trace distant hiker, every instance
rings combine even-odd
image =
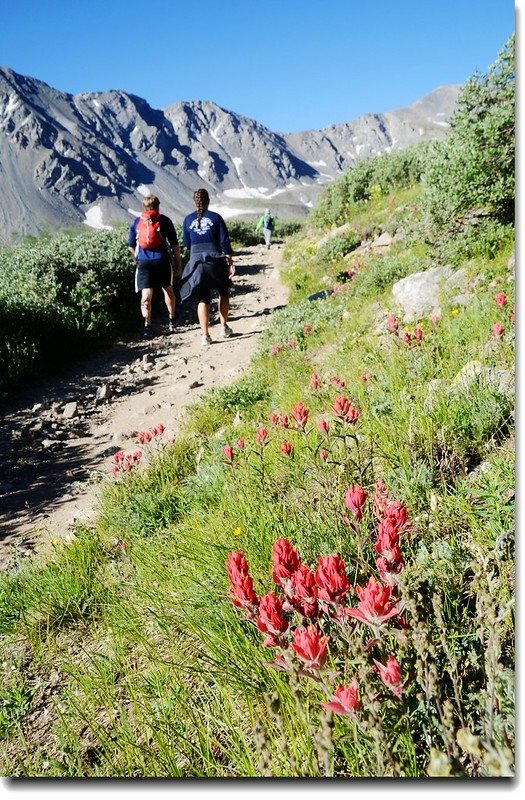
[[[271,213],[269,208],[267,208],[264,213],[259,220],[256,226],[255,230],[257,231],[261,229],[263,233],[265,242],[267,249],[270,249],[272,234],[274,227],[275,223],[275,219]]]
[[[133,255],[137,265],[135,275],[135,290],[141,293],[141,312],[144,319],[143,339],[151,339],[154,335],[151,323],[153,290],[162,287],[165,302],[169,315],[168,329],[170,333],[175,330],[176,299],[173,288],[173,266],[178,275],[181,271],[181,262],[180,249],[174,225],[170,218],[159,213],[160,200],[155,196],[149,195],[143,198],[143,213],[131,223],[128,238],[128,248]]]
[[[208,210],[209,202],[209,195],[206,189],[202,188],[194,192],[193,199],[197,210],[184,218],[182,236],[184,245],[190,249],[190,258],[183,271],[180,286],[180,295],[182,303],[195,293],[197,300],[197,313],[202,335],[201,345],[205,347],[213,343],[209,333],[209,315],[212,289],[218,290],[219,296],[219,314],[221,326],[220,336],[226,338],[232,336],[232,329],[228,326],[229,304],[229,289],[231,278],[235,273],[232,255],[232,249],[227,228],[223,219],[218,213]]]

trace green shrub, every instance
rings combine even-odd
[[[446,141],[434,146],[423,177],[425,188],[424,201],[425,211],[437,237],[442,231],[455,232],[462,229],[472,209],[488,213],[504,225],[514,221],[515,206],[515,38],[512,34],[495,63],[489,69],[487,75],[474,74],[462,90],[458,102],[458,108],[451,122],[451,131]]]
[[[329,263],[342,259],[346,255],[356,249],[360,243],[360,237],[353,231],[344,235],[332,236],[319,248],[318,253],[320,260]]]

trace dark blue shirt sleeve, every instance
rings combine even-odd
[[[178,240],[175,228],[172,221],[169,217],[161,216],[161,232],[165,239],[167,239],[170,244],[174,246],[178,244]]]
[[[128,246],[135,248],[136,244],[136,230],[138,218],[136,218],[131,224],[128,236]]]
[[[234,253],[232,249],[228,231],[225,223],[222,217],[219,214],[219,229],[220,245],[223,253],[231,255]]]
[[[183,243],[186,248],[191,249],[191,240],[189,231],[188,226],[187,218],[185,218],[183,223],[182,238]]]

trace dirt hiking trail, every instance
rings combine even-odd
[[[153,318],[153,327],[159,334],[151,341],[140,340],[139,300],[137,294],[137,339],[116,344],[97,357],[83,363],[65,376],[47,381],[18,395],[9,407],[3,409],[0,421],[0,456],[2,463],[0,482],[0,569],[9,569],[23,553],[40,549],[53,540],[71,537],[75,523],[88,522],[96,514],[98,494],[106,476],[111,473],[112,455],[118,450],[136,450],[136,434],[161,422],[166,427],[162,442],[176,435],[186,407],[211,388],[227,385],[236,380],[247,366],[258,345],[258,338],[273,310],[286,304],[289,291],[279,281],[279,265],[283,245],[276,243],[268,250],[262,246],[247,247],[235,254],[236,273],[231,301],[230,323],[235,335],[228,339],[220,339],[218,321],[209,328],[213,344],[203,349],[195,311],[190,302],[181,308],[182,318],[175,333],[168,335],[166,309],[159,303],[158,319]]]

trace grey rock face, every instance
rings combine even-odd
[[[412,322],[432,313],[440,313],[440,296],[444,283],[452,275],[452,268],[448,266],[432,268],[428,270],[410,275],[394,283],[392,290],[395,301],[402,308],[404,322]]]
[[[314,204],[322,188],[361,158],[405,147],[419,140],[443,138],[456,103],[459,86],[443,86],[409,107],[381,114],[368,114],[350,122],[315,131],[288,134],[272,132],[254,120],[226,110],[209,101],[178,102],[163,110],[152,109],[144,99],[118,91],[72,95],[60,92],[42,82],[0,67],[0,171],[4,196],[0,208],[0,240],[9,241],[13,232],[37,235],[41,230],[77,226],[83,223],[98,229],[118,220],[129,222],[141,210],[141,196],[153,192],[160,197],[163,211],[178,221],[193,208],[192,193],[199,185],[209,189],[212,207],[226,216],[256,215],[269,204],[280,218],[304,216]]]

